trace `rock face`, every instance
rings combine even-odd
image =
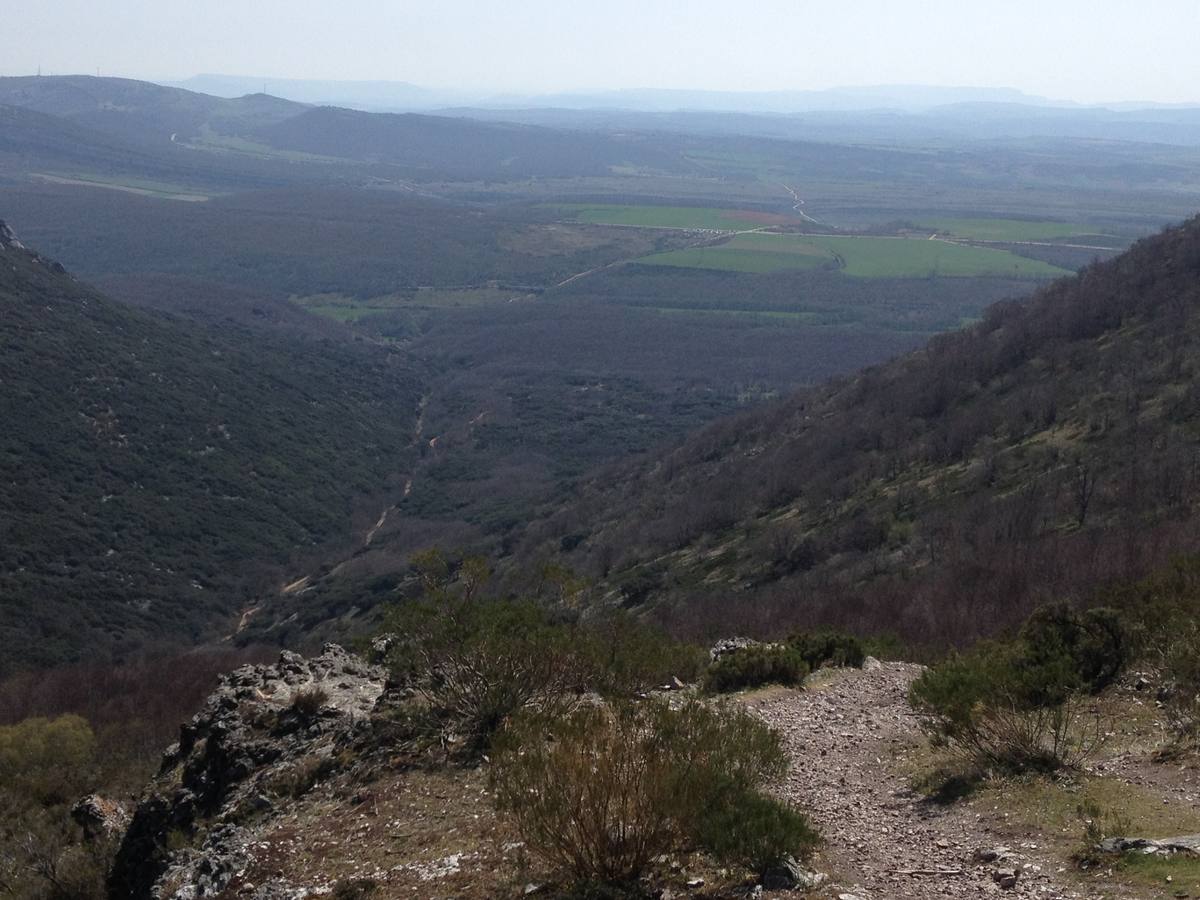
[[[244,864],[246,848],[258,828],[273,816],[277,802],[320,772],[364,728],[384,689],[385,673],[335,645],[326,645],[320,656],[310,659],[285,651],[276,665],[242,667],[224,677],[199,714],[181,728],[180,741],[166,751],[160,773],[138,806],[122,840],[109,880],[109,895],[115,900],[187,900],[217,895]]]
[[[1098,846],[1102,852],[1118,853],[1137,851],[1147,854],[1172,854],[1177,853],[1200,854],[1200,834],[1194,834],[1167,838],[1150,839],[1144,838],[1116,837],[1103,839]]]
[[[733,637],[718,640],[709,650],[710,660],[715,662],[724,656],[752,647],[759,646],[761,642],[745,637]]]
[[[129,811],[118,802],[93,794],[80,799],[71,809],[71,817],[83,830],[89,840],[114,836],[123,832],[128,825],[130,818]]]

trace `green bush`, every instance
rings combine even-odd
[[[1034,664],[1066,658],[1070,660],[1078,680],[1078,688],[1093,693],[1098,692],[1113,682],[1125,667],[1128,657],[1128,643],[1118,614],[1111,609],[1099,608],[1078,612],[1063,604],[1055,604],[1035,611],[1022,627],[1019,637],[1025,656]]]
[[[1099,732],[1081,730],[1079,679],[1073,659],[1064,654],[1038,659],[1031,658],[1020,643],[981,644],[965,655],[956,655],[925,671],[910,687],[910,701],[925,718],[925,726],[936,742],[962,753],[973,765],[1007,771],[1050,771],[1081,762],[1097,745]]]
[[[1048,771],[1081,762],[1099,743],[1100,728],[1085,728],[1081,711],[1086,697],[1108,686],[1125,667],[1129,655],[1127,635],[1116,613],[1103,607],[1080,612],[1058,603],[1033,612],[1013,641],[980,644],[967,654],[955,656],[926,671],[912,686],[910,699],[926,717],[926,725],[937,740],[964,753],[978,766],[1015,771]]]
[[[703,649],[671,639],[664,633],[621,612],[584,622],[560,607],[532,600],[486,598],[483,591],[489,576],[485,560],[470,557],[455,563],[435,549],[416,554],[411,564],[424,590],[424,598],[391,609],[385,620],[384,631],[400,637],[387,655],[394,680],[412,688],[424,702],[399,714],[414,750],[420,753],[454,742],[469,759],[484,754],[494,733],[513,715],[530,707],[549,715],[567,710],[584,693],[595,692],[607,697],[631,696],[670,682],[673,677],[686,681],[695,679],[708,661]],[[540,594],[549,579],[560,587],[577,579],[562,567],[543,567],[538,576]],[[558,587],[549,592],[562,599]]]
[[[753,791],[744,791],[727,796],[722,803],[705,810],[696,825],[696,836],[699,844],[720,861],[738,865],[759,874],[789,856],[806,857],[819,842],[819,835],[803,814],[778,800]]]
[[[95,754],[95,740],[91,727],[85,719],[76,715],[64,715],[53,719],[31,718],[14,725],[0,727],[0,784],[6,792],[43,806],[72,801],[82,792]]]
[[[819,631],[808,633],[801,633],[790,637],[787,644],[799,652],[811,671],[825,666],[846,667],[861,667],[866,655],[861,641],[852,635],[833,631]]]
[[[1181,623],[1176,632],[1164,649],[1162,656],[1163,663],[1162,670],[1167,689],[1164,707],[1167,719],[1178,743],[1186,747],[1200,746],[1200,628],[1194,621],[1185,624]]]
[[[65,715],[53,719],[30,718],[13,725],[0,727],[0,896],[22,900],[102,900],[107,863],[112,849],[108,841],[79,842],[79,829],[70,821],[69,806],[92,786],[97,773],[96,744],[90,724],[78,715]]]
[[[573,629],[572,643],[581,667],[584,689],[596,691],[606,696],[628,696],[670,683],[674,677],[688,684],[698,679],[707,665],[708,653],[704,648],[672,639],[662,630],[638,621],[627,613],[621,612],[583,623]]]
[[[767,854],[804,854],[812,845],[812,831],[800,828],[797,819],[753,798],[761,784],[784,774],[787,759],[778,736],[744,711],[689,702],[676,710],[659,701],[584,707],[554,721],[528,716],[514,722],[501,739],[491,777],[497,807],[511,817],[530,850],[580,883],[630,884],[644,874],[656,856],[697,845],[725,860],[758,864]],[[743,842],[731,838],[724,832],[740,827],[739,813],[750,817],[751,831]]]
[[[444,740],[461,739],[461,750],[470,758],[484,754],[494,734],[510,716],[530,706],[548,710],[559,709],[572,702],[581,679],[579,662],[572,651],[569,630],[552,620],[547,609],[531,602],[444,596],[411,603],[389,615],[386,628],[407,638],[393,650],[390,659],[396,678],[409,684],[424,699],[425,721],[440,731]]]
[[[378,884],[375,880],[368,878],[341,879],[334,885],[331,895],[331,900],[365,900],[375,894]]]
[[[754,645],[724,654],[708,668],[703,679],[703,689],[709,693],[724,693],[771,684],[790,686],[801,684],[811,669],[799,651],[789,645]]]

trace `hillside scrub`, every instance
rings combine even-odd
[[[1200,629],[1194,621],[1184,624],[1164,646],[1162,654],[1162,670],[1166,686],[1164,711],[1175,738],[1181,748],[1200,749]]]
[[[1177,557],[1169,566],[1142,580],[1111,587],[1102,598],[1107,604],[1120,610],[1130,660],[1158,673],[1161,683],[1164,712],[1178,750],[1200,749],[1200,631],[1196,623],[1200,610],[1200,556]]]
[[[799,653],[812,671],[826,666],[859,668],[863,665],[866,655],[862,642],[855,636],[847,633],[825,630],[827,631],[803,632],[791,636],[788,640],[788,645]]]
[[[77,827],[70,821],[68,810],[94,776],[96,740],[86,720],[73,714],[51,719],[36,717],[0,729],[0,895],[25,900],[98,900],[102,897],[108,847],[80,840]]]
[[[672,640],[658,630],[616,613],[583,623],[555,604],[531,599],[486,597],[483,591],[490,574],[485,560],[471,557],[453,563],[437,549],[418,554],[413,563],[425,592],[422,597],[394,606],[385,619],[384,633],[394,636],[388,658],[395,680],[412,688],[423,701],[421,728],[445,743],[461,742],[461,749],[472,759],[485,752],[493,736],[509,718],[528,708],[550,716],[567,712],[587,691],[618,699],[669,683],[672,678],[694,680],[704,666],[705,655],[702,649]]]
[[[491,778],[497,807],[511,817],[530,850],[576,881],[632,886],[660,855],[693,847],[703,848],[722,861],[760,869],[789,854],[804,856],[816,844],[816,834],[802,815],[759,793],[763,785],[783,775],[788,761],[779,736],[744,711],[725,707],[715,709],[693,700],[675,710],[661,701],[585,706],[561,718],[526,717],[516,720],[501,738]]]
[[[1015,639],[1005,642],[983,642],[963,654],[956,654],[927,670],[913,684],[909,696],[935,742],[953,749],[981,769],[1009,772],[1050,771],[1080,764],[1098,745],[1101,729],[1089,727],[1083,713],[1087,697],[1112,681],[1124,665],[1123,636],[1115,614],[1101,608],[1079,614],[1057,605],[1035,612]]]
[[[695,622],[697,602],[726,610],[731,586],[753,581],[747,600],[772,605],[774,625],[822,623],[866,634],[886,630],[938,652],[1014,628],[1049,596],[1080,599],[1105,584],[1142,577],[1194,540],[1193,516],[1200,485],[1192,457],[1199,407],[1196,348],[1200,218],[1136,243],[1126,254],[1041,289],[1030,300],[993,305],[974,326],[936,337],[921,351],[711,425],[670,449],[594,478],[577,492],[584,498],[528,532],[530,549],[540,551],[563,533],[584,535],[569,552],[569,564],[613,582],[649,566],[671,566],[672,577],[642,599],[647,606],[687,605],[679,618]],[[774,538],[782,522],[795,540]]]

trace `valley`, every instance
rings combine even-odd
[[[0,563],[0,894],[26,900],[479,897],[806,896],[862,900],[990,895],[1146,899],[1200,893],[1190,850],[1142,860],[1103,839],[1187,836],[1196,823],[1197,511],[1200,507],[1200,135],[1187,108],[1126,112],[1033,106],[757,113],[512,107],[367,111],[252,94],[229,99],[127,78],[0,76]]]

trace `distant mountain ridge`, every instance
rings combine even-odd
[[[53,153],[13,146],[14,164],[42,172],[49,162],[67,169],[85,169],[91,164],[95,145],[106,149],[105,170],[123,172],[140,168],[151,175],[199,185],[216,183],[223,188],[263,187],[296,182],[371,183],[381,176],[392,179],[571,177],[608,174],[619,168],[675,173],[694,169],[681,159],[676,143],[634,135],[585,136],[573,131],[518,123],[476,121],[460,117],[369,112],[333,106],[311,106],[259,93],[228,99],[145,82],[87,76],[0,78],[0,108],[20,109],[27,120],[37,114],[51,118],[37,120],[42,149],[52,147]],[[0,134],[0,154],[21,136]]]
[[[494,108],[534,106],[582,109],[623,109],[643,111],[700,111],[792,113],[805,111],[892,109],[914,111],[959,102],[1013,102],[1034,105],[1067,105],[1011,88],[909,85],[852,86],[813,90],[734,91],[678,89],[626,89],[591,91],[556,91],[538,94],[481,90],[431,88],[403,81],[344,81],[202,74],[164,85],[231,98],[261,91],[307,104],[346,105],[366,110],[427,111],[438,107],[471,105]]]

